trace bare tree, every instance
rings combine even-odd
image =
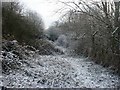
[[[120,66],[120,65],[118,65],[120,57],[120,19],[119,21],[120,15],[120,1],[116,2],[113,0],[112,0],[108,2],[108,0],[102,0],[99,2],[92,1],[88,2],[85,1],[85,0],[81,0],[78,2],[73,2],[75,1],[67,2],[60,1],[58,2],[62,3],[67,6],[71,10],[64,16],[68,18],[62,21],[65,21],[60,25],[61,27],[65,32],[66,29],[69,33],[72,32],[77,34],[75,35],[74,36],[74,40],[77,40],[78,42],[75,47],[76,49],[74,50],[78,52],[76,53],[81,53],[88,56],[88,55],[92,57],[97,60],[97,62],[106,64],[107,65],[112,65],[116,67],[118,71],[118,69]],[[115,62],[114,64],[112,63]]]

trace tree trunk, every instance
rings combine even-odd
[[[119,45],[120,37],[120,28],[119,15],[120,5],[120,1],[118,2],[114,2],[115,6],[115,16],[114,20],[115,28],[119,27],[118,28],[118,29],[115,34],[115,37],[113,37],[117,39],[116,41],[115,39],[114,50],[115,48],[115,53],[119,55],[120,53],[119,47],[120,49]]]

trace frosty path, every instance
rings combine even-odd
[[[6,75],[4,78],[4,86],[11,87],[34,87],[34,88],[38,87],[42,88],[49,87],[57,87],[68,88],[72,87],[77,88],[85,88],[83,87],[92,88],[111,88],[120,85],[118,85],[120,81],[118,80],[118,76],[113,75],[108,72],[108,70],[107,70],[101,66],[95,64],[91,61],[88,60],[84,58],[75,58],[64,56],[60,55],[62,56],[39,56],[33,59],[27,60],[25,61],[21,70],[12,72],[10,75]]]

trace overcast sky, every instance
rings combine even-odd
[[[64,5],[60,3],[58,3],[58,0],[19,0],[23,3],[24,3],[25,6],[33,10],[34,10],[39,13],[42,17],[44,21],[45,27],[46,28],[48,28],[53,22],[58,20],[61,14],[62,13],[58,13],[56,14],[54,13],[60,9],[60,8],[64,7]],[[64,1],[79,1],[77,0],[61,0]],[[91,0],[87,0],[89,1]]]
[[[46,28],[48,28],[53,22],[58,20],[60,16],[60,13],[55,14],[55,11],[56,13],[59,9],[59,8],[63,7],[63,4],[57,3],[57,0],[20,0],[23,4],[24,2],[24,5],[33,10],[34,10],[39,13],[42,17],[44,21],[45,27]]]

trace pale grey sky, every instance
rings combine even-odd
[[[43,19],[45,24],[45,28],[48,28],[53,22],[58,20],[60,16],[60,14],[59,13],[55,14],[56,11],[60,9],[59,8],[63,7],[63,4],[57,3],[57,0],[21,0],[21,2],[23,2],[25,6],[26,6],[31,9],[36,11],[37,12],[41,15]]]
[[[60,3],[56,3],[59,1],[57,0],[18,0],[24,3],[24,5],[33,10],[34,10],[39,13],[42,17],[44,21],[45,27],[46,28],[48,28],[53,22],[58,20],[61,14],[62,13],[58,13],[56,14],[54,13],[60,9],[60,8],[64,7],[64,4]],[[60,0],[63,1],[79,1],[77,0]],[[90,0],[87,1],[89,2]]]

